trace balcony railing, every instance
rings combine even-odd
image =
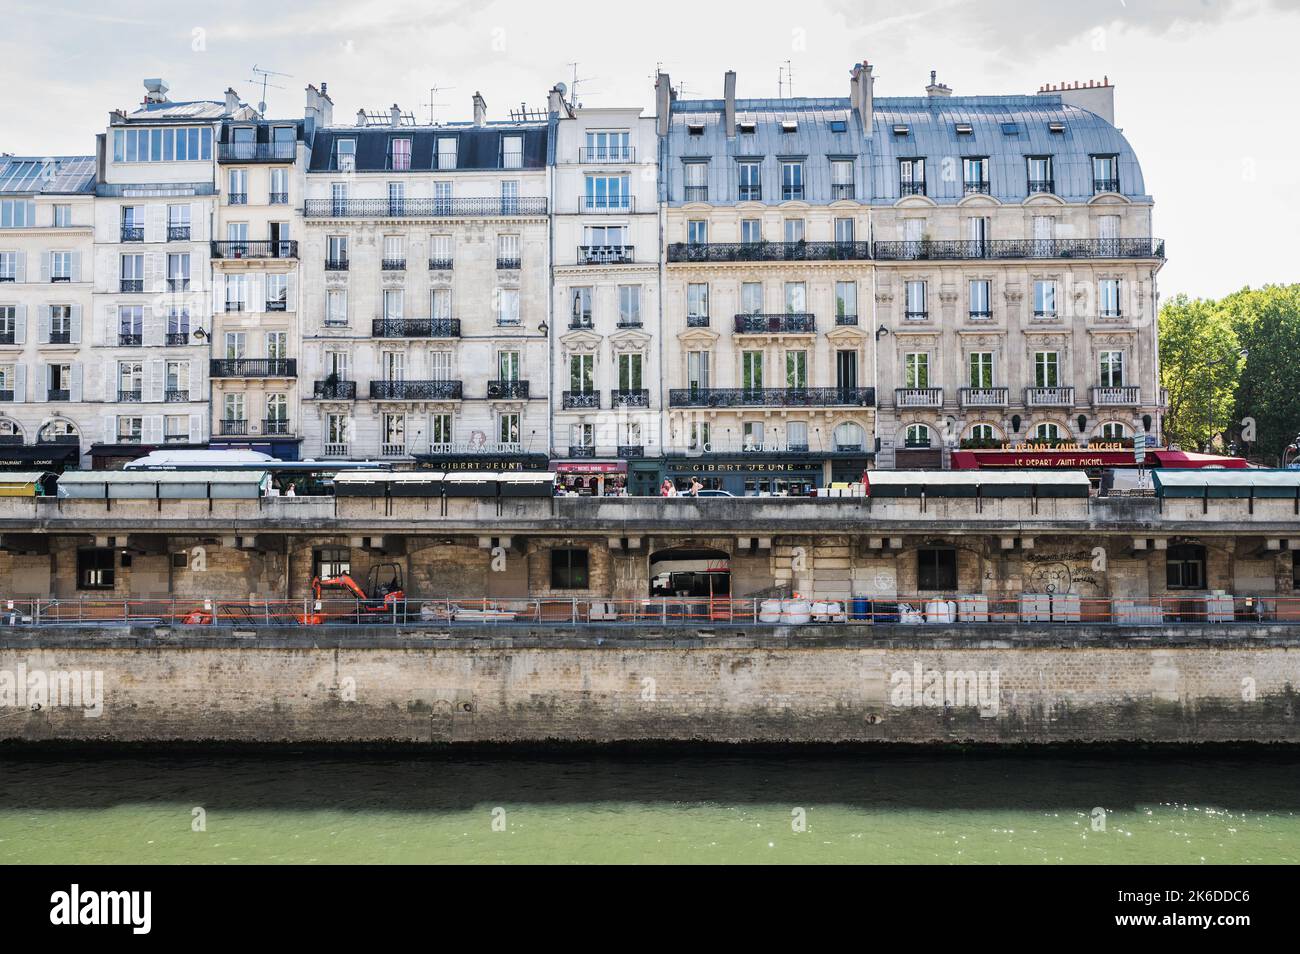
[[[895,388],[895,406],[900,407],[915,407],[932,408],[941,407],[943,403],[943,389],[936,387],[926,387],[922,388]]]
[[[461,323],[459,319],[376,319],[372,321],[372,337],[379,338],[459,338],[461,333]]]
[[[190,399],[190,391],[187,389],[170,388],[165,390],[164,395],[165,402],[170,403],[187,403]]]
[[[686,323],[688,328],[705,328],[710,326],[710,316],[706,314],[692,314],[687,316]]]
[[[816,332],[815,317],[812,313],[792,312],[788,313],[764,313],[738,314],[734,316],[734,329],[737,334],[811,334]]]
[[[49,340],[49,344],[71,344],[71,335],[70,330],[51,330]]]
[[[168,226],[167,237],[168,241],[191,241],[191,227],[187,225],[185,226]]]
[[[569,458],[595,458],[595,447],[590,445],[569,445],[568,454]]]
[[[168,332],[165,336],[165,344],[168,346],[182,346],[188,344],[189,340],[189,332]]]
[[[874,388],[844,387],[823,388],[691,388],[670,390],[669,399],[671,407],[780,407],[873,406],[875,401]]]
[[[525,380],[503,380],[495,379],[487,381],[487,399],[529,399],[529,382]]]
[[[783,185],[781,192],[782,201],[802,201],[806,195],[803,186],[787,186]]]
[[[236,359],[210,359],[210,377],[291,378],[297,376],[296,359],[259,359],[240,358]]]
[[[708,202],[708,186],[689,186],[684,186],[684,201],[689,202]]]
[[[120,332],[118,336],[118,347],[141,347],[143,342],[143,338],[142,334],[136,333],[124,333]]]
[[[345,458],[350,456],[349,445],[344,443],[326,443],[324,446],[323,455],[327,457],[336,458]]]
[[[406,261],[404,258],[400,259],[394,259],[386,258],[381,260],[381,270],[386,271],[404,271],[406,268]]]
[[[644,445],[617,445],[617,457],[627,459],[644,457]]]
[[[583,245],[577,247],[577,260],[579,264],[626,264],[634,261],[634,246],[628,245]]]
[[[905,320],[910,321],[923,321],[928,319],[928,310],[906,310],[904,313]]]
[[[855,198],[855,183],[832,183],[832,200],[850,200]]]
[[[547,214],[547,200],[543,197],[516,197],[512,198],[469,197],[465,198],[430,198],[397,200],[381,199],[309,199],[305,202],[304,215],[309,218],[423,218],[477,216],[541,216]]]
[[[120,234],[122,243],[131,242],[144,242],[144,228],[133,226],[122,226]]]
[[[69,401],[71,398],[69,389],[50,388],[47,392],[47,400],[52,402],[59,401]]]
[[[235,143],[218,143],[218,162],[286,161],[294,160],[296,151],[296,143],[282,142],[263,143],[235,142]]]
[[[349,268],[349,262],[347,258],[339,259],[329,259],[327,258],[324,263],[324,269],[327,271],[347,271]]]
[[[593,319],[591,313],[579,315],[571,318],[568,327],[572,330],[591,330],[593,327]]]
[[[992,310],[970,310],[968,313],[969,320],[976,321],[984,321],[991,320],[992,316]]]
[[[738,201],[761,201],[762,197],[762,192],[761,185],[740,185],[738,188]]]
[[[643,327],[643,320],[638,316],[621,316],[617,319],[616,326],[621,329],[628,328],[639,328]]]
[[[233,192],[227,194],[228,202],[229,205],[247,205],[248,203],[247,193],[239,193]]]
[[[616,408],[621,407],[649,407],[649,389],[616,389],[611,392],[612,406]]]
[[[991,189],[989,180],[983,180],[979,181],[964,181],[964,193],[968,195],[973,194],[989,194]]]
[[[1164,240],[1145,238],[1116,238],[1112,239],[1045,239],[876,241],[872,250],[874,258],[880,261],[998,259],[1164,259]]]
[[[600,163],[635,162],[635,146],[621,146],[579,147],[579,163]]]
[[[1094,179],[1093,184],[1093,190],[1094,194],[1112,193],[1120,193],[1120,184],[1117,178],[1109,179]]]
[[[562,407],[568,409],[599,409],[601,405],[600,394],[594,391],[562,391]]]
[[[835,324],[838,326],[857,326],[859,322],[858,314],[837,314],[835,317]]]
[[[0,389],[0,402],[13,402],[15,397],[15,391],[12,389]]]
[[[671,243],[668,248],[668,262],[731,262],[786,261],[868,260],[871,256],[869,242],[772,242],[764,241],[748,243]]]
[[[636,211],[635,197],[631,195],[603,196],[588,195],[584,194],[579,197],[579,208],[582,213],[629,213]]]
[[[288,205],[288,192],[271,192],[269,195],[269,204],[276,205]]]
[[[354,400],[356,396],[356,382],[351,380],[328,379],[314,381],[313,397],[317,399],[330,400]]]
[[[211,256],[216,259],[298,259],[298,244],[296,240],[220,241],[213,240],[211,244]]]
[[[118,403],[141,403],[143,399],[143,393],[141,389],[125,390],[119,389],[117,396]]]
[[[499,270],[519,270],[521,267],[521,259],[517,257],[498,257],[496,261],[496,268]]]
[[[1029,179],[1027,185],[1027,190],[1029,194],[1040,194],[1044,193],[1049,194],[1054,193],[1054,180],[1050,179]]]
[[[380,400],[460,400],[463,395],[462,381],[455,380],[372,380],[369,385],[371,399]]]
[[[1074,407],[1074,387],[1031,387],[1025,389],[1025,404],[1029,407]]]
[[[124,279],[120,279],[120,292],[125,293],[139,293],[144,291],[144,284],[143,279]]]
[[[1136,386],[1106,386],[1090,388],[1091,403],[1094,407],[1107,406],[1137,406],[1140,402],[1140,388]]]
[[[430,258],[428,264],[429,270],[449,270],[453,269],[454,260],[451,258]]]
[[[289,420],[280,418],[271,418],[263,420],[263,434],[272,436],[279,435],[287,435],[290,433]]]
[[[1008,389],[1004,387],[986,387],[982,388],[968,387],[959,388],[959,400],[962,407],[1005,407],[1008,403]]]
[[[219,421],[219,429],[221,435],[243,436],[248,434],[248,421],[245,419],[223,419]]]
[[[924,196],[926,193],[925,181],[912,181],[910,182],[904,182],[900,183],[900,196],[911,196],[913,195]]]
[[[385,442],[381,444],[381,456],[388,457],[403,457],[407,455],[407,448],[405,442]]]

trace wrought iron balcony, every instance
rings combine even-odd
[[[832,200],[850,200],[855,198],[856,191],[854,183],[832,183]]]
[[[281,435],[287,435],[291,433],[288,420],[280,418],[269,418],[263,420],[263,434],[272,436]]]
[[[125,293],[139,293],[144,291],[144,284],[143,279],[124,279],[120,279],[120,292]]]
[[[376,319],[372,321],[372,337],[379,338],[460,338],[461,324],[459,319],[404,319]]]
[[[1029,407],[1074,407],[1074,387],[1031,387],[1025,389],[1025,404]]]
[[[187,225],[185,226],[168,226],[167,235],[168,241],[191,241],[191,227]]]
[[[579,196],[579,210],[583,213],[630,213],[636,211],[635,197],[631,195],[601,196],[588,195]]]
[[[237,436],[244,436],[248,434],[248,421],[245,419],[221,419],[219,422],[220,435]]]
[[[568,409],[599,409],[601,405],[600,394],[594,391],[562,391],[562,407]]]
[[[686,325],[690,328],[705,328],[710,326],[710,316],[706,314],[694,314],[687,316]]]
[[[404,271],[406,268],[406,261],[404,258],[400,259],[393,259],[385,258],[381,260],[381,271]]]
[[[304,208],[304,215],[309,218],[425,218],[480,216],[542,216],[547,214],[547,200],[543,197],[475,197],[460,198],[424,198],[399,200],[377,199],[307,199]]]
[[[670,407],[781,407],[874,406],[875,398],[874,388],[842,387],[824,388],[690,388],[669,390]]]
[[[593,327],[593,319],[590,313],[579,315],[571,318],[569,325],[570,330],[591,330]]]
[[[810,261],[866,260],[871,257],[870,242],[771,242],[764,241],[748,243],[671,243],[668,248],[669,263],[698,262]]]
[[[616,326],[621,329],[639,328],[643,327],[643,321],[639,316],[633,317],[626,317],[620,316],[616,322]]]
[[[356,396],[356,382],[351,380],[331,379],[314,381],[313,397],[317,399],[330,400],[354,400]]]
[[[812,334],[816,332],[815,317],[812,313],[800,312],[788,313],[762,313],[738,314],[734,316],[734,331],[739,334]]]
[[[228,205],[248,205],[247,193],[237,192],[227,193]]]
[[[590,445],[569,445],[568,454],[569,458],[595,458],[595,447]]]
[[[70,389],[51,388],[47,390],[47,400],[52,402],[59,401],[70,401]]]
[[[458,400],[462,398],[462,381],[455,380],[372,380],[369,385],[371,399],[380,400],[408,400],[437,401]]]
[[[498,257],[496,263],[497,270],[519,270],[521,267],[521,259],[517,257],[509,258]]]
[[[504,399],[529,399],[529,382],[525,380],[503,380],[495,379],[487,381],[487,399],[499,400]]]
[[[1112,406],[1137,406],[1140,402],[1140,388],[1136,386],[1106,386],[1090,388],[1091,405],[1095,407]]]
[[[174,292],[187,291],[190,287],[190,278],[167,278],[167,291]]]
[[[189,332],[170,332],[165,335],[165,344],[169,346],[182,346],[188,344],[189,340]]]
[[[708,186],[684,186],[684,202],[708,202]]]
[[[453,269],[454,260],[451,258],[430,258],[428,264],[429,270],[449,270]]]
[[[274,205],[288,205],[288,192],[271,192],[269,195],[269,204]]]
[[[835,317],[835,324],[838,326],[857,326],[859,322],[858,314],[837,314]]]
[[[616,408],[621,407],[649,407],[649,389],[616,389],[611,392],[612,406]]]
[[[267,300],[265,304],[265,312],[283,312],[287,311],[287,299],[283,298]]]
[[[210,377],[291,378],[297,376],[296,359],[272,358],[261,359],[240,358],[236,359],[210,359]]]
[[[123,226],[121,229],[121,242],[125,243],[130,242],[144,242],[144,228],[141,226]]]
[[[327,271],[347,271],[349,268],[349,262],[347,258],[337,259],[329,259],[327,258],[324,263],[324,269]]]
[[[119,347],[141,347],[143,342],[143,338],[142,334],[136,333],[119,333],[117,342]]]
[[[617,445],[617,457],[625,459],[644,458],[644,445]]]
[[[782,185],[781,201],[802,201],[805,197],[805,191],[803,186],[788,186]]]
[[[141,389],[125,390],[119,389],[117,396],[118,403],[141,403],[143,399],[143,393]]]
[[[1027,190],[1029,194],[1051,194],[1055,192],[1053,179],[1028,179]]]
[[[70,330],[51,330],[49,337],[49,344],[71,344],[71,334]]]
[[[11,389],[0,389],[0,402],[13,402],[15,397],[15,392]]]
[[[187,389],[170,388],[165,390],[164,395],[165,402],[170,403],[187,403],[190,399],[190,391]]]
[[[943,389],[938,387],[925,387],[921,388],[895,388],[895,406],[900,407],[911,407],[934,408],[941,407],[943,403]]]
[[[1004,259],[1164,259],[1164,240],[1145,238],[1117,238],[1113,239],[1061,239],[943,240],[876,241],[872,250],[875,260],[883,261]]]
[[[634,256],[634,246],[628,245],[585,245],[577,247],[577,260],[579,264],[625,264],[633,262]]]
[[[1094,194],[1112,193],[1120,193],[1120,184],[1117,178],[1109,179],[1093,179],[1093,190]]]
[[[968,319],[975,321],[980,321],[991,320],[992,316],[992,310],[970,310],[968,313]]]
[[[1004,387],[964,387],[959,389],[959,401],[962,407],[1004,407],[1008,405],[1008,389]]]
[[[973,194],[989,194],[991,191],[990,182],[986,180],[979,181],[964,181],[964,193],[968,195]]]
[[[900,182],[900,196],[911,196],[913,195],[922,196],[926,195],[926,187],[924,181],[913,181],[909,182]]]
[[[762,192],[761,185],[740,185],[738,189],[738,201],[761,201],[762,197]]]
[[[579,147],[579,163],[602,163],[635,162],[635,147],[629,145],[625,146]]]
[[[296,143],[282,142],[262,143],[244,142],[218,143],[218,162],[227,162],[291,161],[295,158]]]
[[[217,259],[298,259],[298,244],[296,240],[251,241],[214,241],[210,242],[212,258]]]

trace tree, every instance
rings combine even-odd
[[[1300,285],[1269,285],[1259,289],[1245,289],[1223,298],[1218,307],[1230,323],[1242,347],[1250,350],[1242,372],[1235,402],[1233,432],[1238,439],[1251,440],[1259,456],[1267,460],[1279,460],[1285,449],[1300,433]],[[1254,422],[1253,435],[1249,425]]]
[[[1208,299],[1191,299],[1180,293],[1160,309],[1159,320],[1160,380],[1168,395],[1169,404],[1165,420],[1166,440],[1187,449],[1208,447],[1215,436],[1223,433],[1233,422],[1235,395],[1242,363],[1237,332],[1219,303]]]

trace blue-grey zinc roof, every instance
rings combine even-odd
[[[756,132],[727,140],[723,126],[723,100],[675,101],[672,107],[667,140],[661,144],[660,195],[672,205],[684,204],[685,164],[692,159],[708,159],[708,201],[714,205],[734,204],[738,196],[736,159],[751,155],[762,160],[762,200],[780,202],[780,158],[805,157],[805,201],[816,205],[832,202],[830,158],[854,158],[855,195],[862,201],[891,202],[900,198],[897,159],[925,157],[927,196],[943,205],[964,199],[961,162],[962,157],[989,157],[990,195],[1004,202],[1021,202],[1028,194],[1026,156],[1052,156],[1055,193],[1067,201],[1085,201],[1093,196],[1092,155],[1118,155],[1121,193],[1136,200],[1149,201],[1136,155],[1120,131],[1094,113],[1062,103],[1059,94],[959,97],[879,97],[874,100],[872,135],[866,137],[847,98],[737,100],[737,122],[753,120]],[[797,121],[799,130],[791,135],[782,131],[780,123],[788,118]],[[831,120],[845,120],[846,133],[830,132]],[[970,123],[972,134],[957,136],[956,123]],[[895,124],[908,125],[908,136],[894,136]],[[690,136],[688,126],[703,125],[702,135]],[[1017,135],[1006,135],[1003,124],[1014,124]],[[1063,133],[1051,133],[1051,123],[1062,123]]]
[[[95,188],[96,164],[94,156],[62,157],[27,157],[5,156],[0,158],[0,194],[72,194],[93,193]]]

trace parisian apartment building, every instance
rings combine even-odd
[[[658,73],[652,109],[585,104],[559,83],[537,109],[523,105],[494,114],[476,92],[463,121],[420,121],[396,104],[336,118],[326,83],[307,86],[301,114],[278,120],[227,89],[220,99],[173,99],[164,80],[148,79],[138,106],[113,110],[90,155],[55,158],[0,156],[0,445],[6,465],[116,467],[155,448],[251,448],[285,459],[378,460],[448,469],[536,469],[621,472],[634,493],[694,479],[736,493],[796,491],[857,478],[867,467],[949,467],[954,451],[1030,441],[1158,445],[1164,404],[1157,376],[1156,278],[1164,256],[1136,155],[1115,123],[1114,87],[1104,80],[1020,95],[957,96],[934,76],[919,96],[877,96],[870,64],[846,70],[844,96],[739,97],[740,77],[726,71],[717,98],[688,100]]]

